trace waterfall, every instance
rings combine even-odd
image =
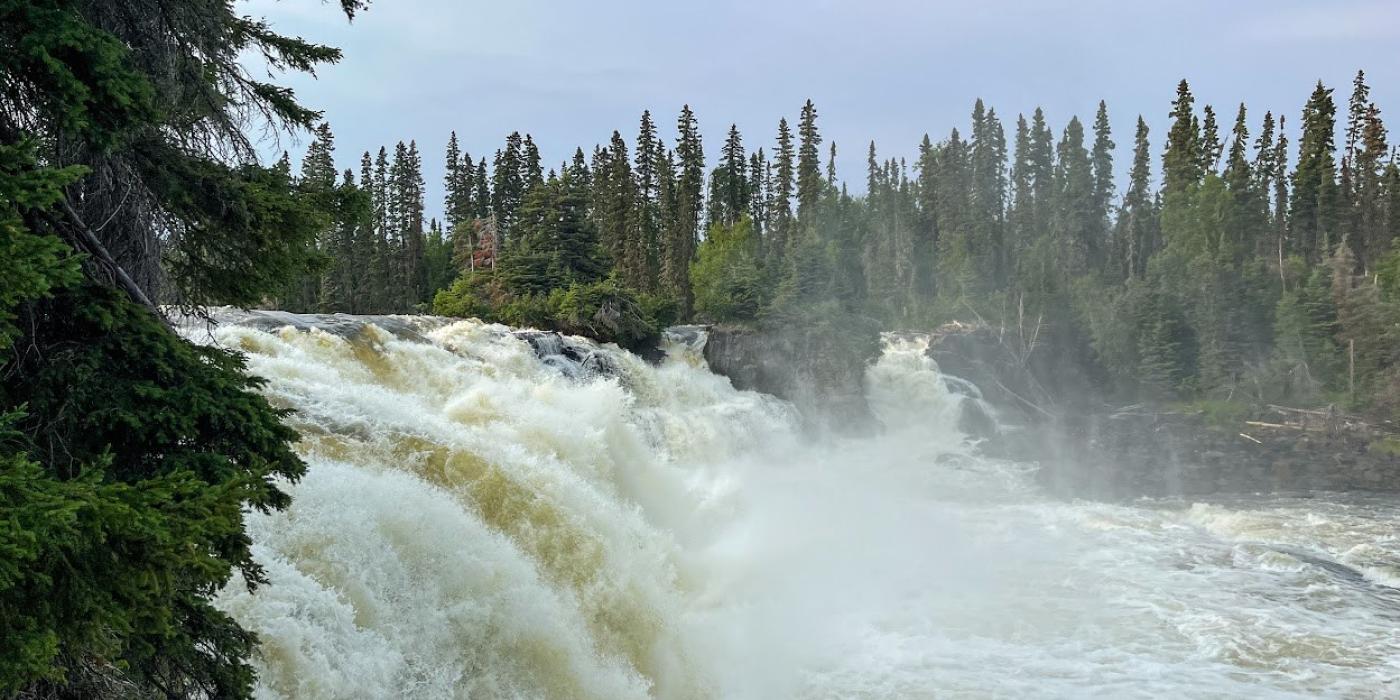
[[[704,329],[686,326],[667,332],[659,364],[576,337],[437,318],[320,316],[224,311],[213,326],[187,322],[188,337],[243,352],[272,404],[289,410],[308,469],[286,511],[247,517],[254,554],[270,581],[252,594],[236,582],[220,593],[216,604],[259,636],[259,698],[822,698],[1083,696],[1108,686],[1115,697],[1136,696],[1128,682],[1148,675],[1164,694],[1287,694],[1283,689],[1338,695],[1372,686],[1335,672],[1347,649],[1366,650],[1348,664],[1381,670],[1400,657],[1388,622],[1355,616],[1333,625],[1304,603],[1272,598],[1268,625],[1237,597],[1295,576],[1322,609],[1369,610],[1369,594],[1287,554],[1311,549],[1306,535],[1290,529],[1286,550],[1233,539],[1234,509],[1164,504],[1129,506],[1051,502],[1037,493],[1029,466],[984,459],[957,426],[969,402],[987,410],[974,386],[940,374],[919,334],[886,335],[884,355],[867,370],[868,401],[885,429],[876,437],[844,438],[806,434],[792,406],[768,396],[736,390],[704,367]],[[1394,541],[1380,525],[1348,540],[1326,526],[1337,560],[1364,543],[1366,555],[1352,568],[1393,576]],[[1215,621],[1254,620],[1244,639]]]

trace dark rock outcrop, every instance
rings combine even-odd
[[[1240,415],[1225,417],[1163,405],[1112,406],[1078,378],[1058,376],[1063,365],[1052,358],[1023,358],[992,329],[979,325],[948,324],[932,334],[928,352],[943,373],[967,380],[979,387],[982,398],[995,409],[999,422],[995,433],[975,432],[989,456],[1040,463],[1040,480],[1049,490],[1063,496],[1117,500],[1141,497],[1329,491],[1400,492],[1400,438],[1389,426],[1377,425],[1326,410],[1307,410],[1273,406],[1246,407]]]
[[[875,430],[876,423],[865,396],[865,368],[879,355],[879,334],[862,330],[833,330],[821,327],[787,327],[775,329],[761,329],[739,326],[717,325],[710,328],[703,352],[711,371],[729,378],[735,388],[765,392],[792,402],[812,427],[844,434],[856,434]]]
[[[1168,411],[1136,406],[1111,413],[1085,417],[1061,432],[1061,442],[1046,447],[1055,457],[1041,473],[1048,488],[1060,494],[1114,499],[1141,496],[1202,496],[1215,494],[1300,493],[1320,491],[1400,492],[1400,459],[1395,456],[1395,438],[1387,431],[1358,420],[1335,416],[1333,420],[1320,419],[1328,412],[1256,406],[1247,417],[1223,419],[1200,412]]]

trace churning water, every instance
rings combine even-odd
[[[217,603],[261,638],[259,695],[268,698],[574,698],[1393,697],[1400,696],[1400,557],[1395,504],[1342,498],[1116,505],[1050,500],[1034,487],[1033,467],[981,459],[956,427],[961,401],[924,353],[925,340],[892,337],[868,376],[871,405],[887,430],[867,439],[812,439],[787,404],[734,388],[706,369],[695,348],[677,339],[660,367],[614,349],[475,322],[401,317],[360,321],[253,313],[229,318],[205,339],[244,352],[273,404],[292,409],[309,470],[287,512],[249,516],[255,553],[271,580],[254,594],[232,584]]]

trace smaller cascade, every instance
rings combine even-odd
[[[914,428],[927,429],[929,425],[948,426],[956,433],[977,438],[993,437],[1000,432],[995,409],[985,401],[979,388],[969,381],[942,373],[929,353],[931,334],[916,332],[887,332],[882,335],[883,351],[881,357],[867,372],[868,397],[876,416],[888,430],[897,431]]]

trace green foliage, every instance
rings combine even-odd
[[[236,14],[231,4],[213,2],[0,0],[0,352],[0,590],[0,695],[36,697],[249,697],[254,639],[209,602],[236,572],[249,586],[262,580],[242,525],[246,508],[283,508],[289,499],[277,483],[298,477],[304,467],[289,447],[295,436],[260,396],[238,357],[184,343],[147,309],[102,285],[132,278],[148,297],[186,303],[259,303],[303,273],[316,257],[316,235],[327,228],[323,201],[291,181],[289,167],[256,167],[249,135],[259,129],[307,128],[318,114],[296,102],[290,89],[257,80],[240,62],[259,53],[276,69],[308,71],[339,58],[338,50],[275,34],[266,24]],[[363,6],[362,0],[341,0],[347,16]]]
[[[0,145],[0,281],[0,352],[8,349],[19,331],[13,324],[16,309],[20,304],[45,297],[52,289],[76,282],[79,268],[71,249],[55,236],[28,228],[25,218],[54,206],[62,196],[62,187],[82,175],[82,168],[42,169],[38,167],[31,144],[22,143],[14,145]]]
[[[623,285],[614,277],[589,283],[576,282],[570,285],[538,290],[510,287],[497,272],[483,271],[462,276],[447,289],[440,291],[434,299],[433,312],[440,315],[458,317],[472,317],[513,326],[538,328],[591,337],[602,342],[614,342],[623,347],[634,347],[656,337],[662,327],[657,318],[673,312],[674,303],[649,295],[640,295]]]
[[[148,184],[184,222],[182,240],[165,262],[181,290],[181,300],[190,303],[224,303],[248,306],[262,301],[263,296],[310,268],[318,253],[311,244],[327,223],[326,216],[311,198],[301,196],[287,175],[276,168],[247,165],[231,170],[217,161],[185,156],[173,150],[162,150],[160,160],[149,163]]]
[[[590,284],[574,284],[564,291],[551,294],[550,305],[554,318],[554,327],[565,333],[588,336],[606,342],[614,342],[625,348],[635,347],[657,336],[660,327],[634,292],[624,287],[614,277]]]
[[[129,49],[119,38],[93,24],[70,3],[59,0],[4,0],[0,5],[0,62],[6,79],[0,83],[7,104],[27,104],[35,110],[38,119],[66,132],[81,134],[101,148],[111,148],[127,139],[131,125],[150,121],[157,113],[155,93],[149,80],[133,67]]]
[[[700,319],[714,322],[751,320],[756,318],[766,303],[767,288],[757,259],[758,243],[751,220],[744,216],[731,226],[717,224],[711,227],[709,234],[698,248],[696,260],[691,264],[690,277],[694,292],[696,313]]]
[[[195,347],[178,338],[142,308],[105,289],[89,286],[60,292],[29,310],[35,331],[24,340],[28,351],[6,360],[0,406],[5,418],[0,457],[6,468],[0,476],[0,562],[0,691],[67,687],[82,695],[84,684],[121,682],[136,694],[206,694],[212,697],[246,697],[251,691],[252,671],[245,661],[255,640],[208,600],[236,571],[248,586],[263,581],[242,525],[246,507],[267,511],[288,505],[278,480],[295,480],[305,468],[290,448],[296,435],[254,390],[259,382],[243,374],[242,360],[222,350]]]

